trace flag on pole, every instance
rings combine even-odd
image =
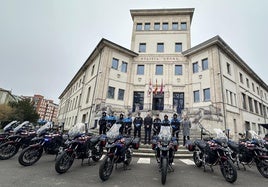
[[[158,87],[157,82],[157,78],[156,80],[156,85],[154,90],[154,94],[157,94]]]
[[[152,90],[153,92],[152,82],[151,84],[151,79],[150,79],[148,91],[148,96],[151,96]]]
[[[160,89],[160,94],[163,94],[163,80],[162,78]]]

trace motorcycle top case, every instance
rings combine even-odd
[[[133,139],[132,144],[132,148],[135,149],[139,149],[140,143],[140,138],[137,137]]]

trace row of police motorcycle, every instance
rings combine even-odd
[[[226,181],[232,183],[237,180],[237,169],[240,170],[240,166],[242,165],[245,171],[247,166],[251,167],[255,165],[260,173],[263,177],[268,178],[268,140],[260,137],[255,131],[249,130],[246,139],[245,134],[238,133],[241,137],[237,143],[229,138],[229,131],[224,132],[220,129],[215,128],[213,133],[204,128],[200,122],[199,126],[201,130],[201,139],[197,139],[192,142],[190,140],[187,144],[188,150],[193,152],[193,160],[195,164],[198,168],[203,167],[203,171],[206,171],[206,167],[210,167],[211,171],[213,171],[213,166],[218,165],[222,174]]]
[[[72,165],[75,159],[82,159],[82,164],[85,159],[89,160],[87,165],[91,165],[91,160],[96,162],[100,160],[104,153],[104,149],[106,148],[106,152],[102,162],[99,168],[99,176],[102,181],[108,180],[113,171],[114,165],[116,169],[118,164],[123,164],[123,169],[128,169],[132,159],[133,149],[139,149],[140,143],[140,138],[134,138],[128,135],[124,135],[120,134],[121,124],[115,123],[113,126],[109,125],[106,127],[110,130],[105,134],[97,135],[87,132],[86,127],[84,123],[77,123],[69,130],[67,134],[64,134],[56,130],[52,130],[52,124],[49,122],[42,126],[37,130],[33,130],[33,127],[30,122],[26,121],[21,123],[14,121],[4,127],[4,132],[0,134],[0,160],[5,160],[10,158],[17,154],[21,148],[18,158],[19,163],[24,166],[30,166],[37,162],[42,156],[43,152],[56,155],[55,160],[55,170],[60,174],[65,173]],[[171,127],[161,127],[159,135],[154,137],[152,147],[155,151],[161,177],[162,184],[165,184],[167,172],[174,170],[171,166],[174,157],[174,153],[178,147],[177,140],[171,137]]]

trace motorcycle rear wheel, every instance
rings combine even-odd
[[[16,144],[11,144],[7,142],[0,145],[0,160],[6,160],[14,156],[19,150],[19,146],[16,146]]]
[[[162,158],[161,167],[161,181],[163,185],[165,184],[166,180],[167,173],[168,167],[168,162],[167,158]]]
[[[113,162],[111,158],[107,156],[106,156],[100,166],[99,171],[99,176],[102,181],[104,181],[108,180],[111,174],[112,174],[113,168]]]
[[[18,158],[19,163],[24,166],[30,166],[37,162],[41,157],[43,152],[43,147],[28,147],[24,149],[23,149]]]
[[[199,157],[198,152],[194,151],[193,156],[193,160],[195,164],[197,167],[201,167],[203,164]]]
[[[232,183],[236,181],[237,179],[237,171],[233,163],[230,159],[225,160],[227,161],[223,161],[221,166],[220,167],[221,172],[227,182]]]
[[[55,170],[60,174],[65,173],[72,165],[73,164],[74,158],[71,154],[69,154],[66,152],[62,152],[57,158],[55,165]]]
[[[268,178],[268,160],[262,160],[258,163],[256,163],[256,166],[258,170],[263,177]]]

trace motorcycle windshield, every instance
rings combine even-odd
[[[83,123],[78,123],[74,125],[68,132],[69,137],[72,139],[76,136],[80,135],[81,134],[85,133],[85,124]]]
[[[113,139],[117,138],[120,133],[119,130],[121,126],[121,124],[117,123],[115,123],[106,134],[108,138]]]
[[[24,121],[24,122],[17,126],[14,130],[15,135],[20,129],[21,129],[29,124],[29,121]]]
[[[13,121],[11,122],[5,126],[3,130],[5,131],[3,132],[9,131],[7,130],[13,129],[11,128],[17,124],[17,121]]]
[[[216,128],[214,130],[216,134],[216,135],[215,139],[221,142],[222,143],[228,144],[227,143],[228,139],[227,135],[220,129]]]
[[[253,139],[258,140],[262,140],[262,137],[257,134],[254,130],[250,130],[249,129],[248,134],[249,139],[252,139],[255,140]]]
[[[165,141],[170,141],[172,137],[172,135],[171,130],[172,130],[170,126],[161,126],[161,128],[158,136],[160,140]]]
[[[47,122],[47,123],[43,125],[43,126],[38,129],[36,133],[37,133],[37,136],[39,136],[46,132],[48,130],[52,128],[52,123],[51,122]]]

